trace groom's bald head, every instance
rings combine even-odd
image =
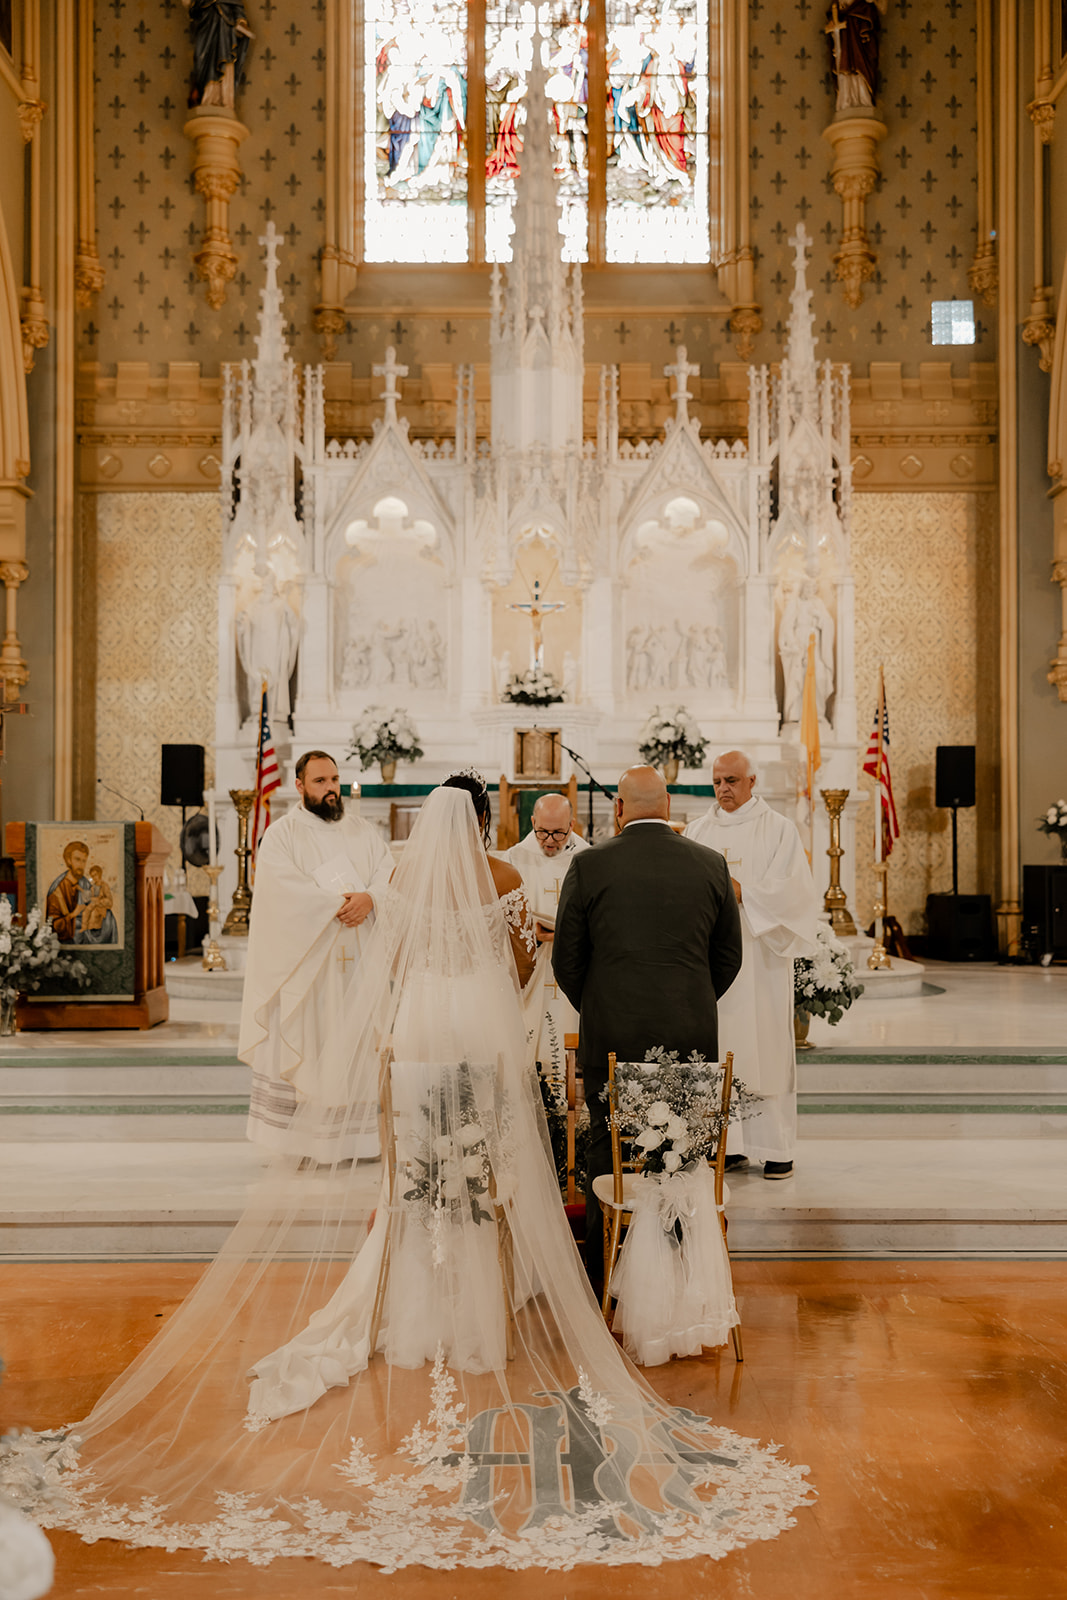
[[[617,790],[616,811],[621,827],[632,821],[646,819],[669,820],[670,802],[666,784],[661,773],[651,766],[639,765],[627,769],[621,776]]]

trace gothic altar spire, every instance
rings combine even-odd
[[[492,387],[492,427],[494,447],[580,448],[582,436],[583,318],[580,266],[563,264],[560,211],[551,145],[541,35],[534,33],[532,63],[527,78],[524,140],[513,215],[512,261],[504,270],[494,266],[491,325]]]
[[[814,318],[812,308],[812,293],[806,282],[807,249],[814,241],[800,222],[790,240],[794,253],[794,284],[790,297],[790,317],[786,351],[782,365],[783,383],[791,392],[791,409],[795,416],[806,416],[814,420],[817,413],[817,379],[815,355]]]

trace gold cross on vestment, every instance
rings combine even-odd
[[[546,980],[544,989],[545,997],[549,999],[557,997],[559,992],[558,985],[553,981]]]
[[[558,907],[558,903],[561,890],[561,879],[557,877],[554,881],[553,887],[546,889],[546,894],[552,896]]]
[[[343,974],[346,974],[348,964],[355,964],[355,955],[351,953],[343,943],[339,952],[339,962]]]
[[[742,865],[742,857],[736,857],[731,854],[729,848],[725,848],[722,853],[727,864],[731,869],[735,868],[739,869]]]

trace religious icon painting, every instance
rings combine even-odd
[[[78,956],[90,973],[90,986],[66,991],[64,979],[44,983],[29,1002],[125,1000],[134,998],[135,882],[134,823],[59,822],[26,824],[26,907],[38,906],[52,924],[62,946]]]

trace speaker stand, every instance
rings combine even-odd
[[[958,898],[958,834],[957,830],[958,808],[954,803],[951,808],[952,814],[952,861],[953,899]]]

